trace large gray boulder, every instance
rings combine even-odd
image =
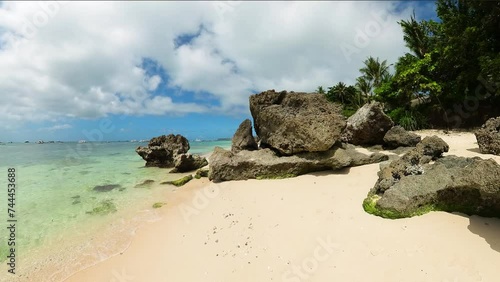
[[[413,147],[417,145],[421,141],[421,137],[415,133],[406,131],[403,127],[399,126],[394,126],[386,133],[383,139],[386,147],[390,149],[394,149],[400,147]]]
[[[487,121],[480,129],[475,132],[476,139],[479,146],[480,152],[486,154],[491,154],[500,155],[500,117],[492,118]]]
[[[176,156],[174,163],[174,169],[171,170],[170,173],[180,173],[193,171],[208,165],[208,163],[207,159],[198,155],[185,154],[181,154],[181,155]]]
[[[374,101],[366,104],[362,107],[353,115],[347,119],[347,125],[342,135],[342,141],[356,145],[372,145],[383,144],[385,135],[394,125],[393,121],[383,112],[382,104]]]
[[[394,161],[379,172],[379,180],[363,203],[365,210],[370,213],[387,218],[396,218],[409,217],[426,213],[433,210],[464,213],[470,215],[474,214],[484,216],[500,217],[500,165],[492,159],[486,160],[477,157],[471,158],[452,156],[439,157],[443,146],[422,146],[411,151],[400,160]],[[391,183],[386,188],[379,185],[384,182]],[[432,145],[440,145],[434,141]],[[433,158],[436,162],[430,162]]]
[[[345,119],[341,113],[340,106],[330,102],[322,94],[314,94],[287,92],[286,91],[276,92],[272,89],[258,94],[250,96],[250,109],[254,122],[255,130],[260,139],[261,147],[275,149],[283,155],[291,155],[303,152],[319,152],[329,150],[340,138],[341,133],[345,126]]]
[[[255,150],[259,148],[252,132],[252,125],[251,120],[247,119],[241,123],[234,135],[232,139],[232,152],[238,152],[244,150]]]
[[[168,135],[163,135],[158,137],[152,138],[146,147],[138,147],[136,151],[146,162],[146,167],[160,167],[164,168],[173,167],[175,158],[179,155],[187,153],[190,148],[189,143],[187,139],[181,135],[175,135],[172,134]]]
[[[384,161],[388,159],[388,156],[380,153],[376,153],[368,155],[358,152],[353,148],[333,148],[324,152],[315,152],[301,153],[296,155],[279,157],[272,149],[265,149],[254,151],[241,151],[236,153],[216,147],[210,158],[209,175],[209,179],[217,182],[235,180],[258,179],[271,179],[292,177],[312,172],[330,170],[336,170],[347,167],[356,166]]]

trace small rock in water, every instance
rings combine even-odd
[[[114,189],[118,188],[122,188],[121,185],[117,184],[111,184],[109,185],[99,185],[94,187],[93,190],[99,192],[108,192]]]
[[[142,188],[147,187],[153,183],[154,183],[154,180],[148,179],[146,180],[141,183],[134,186],[134,188]]]
[[[96,215],[104,215],[118,211],[116,206],[112,200],[108,199],[109,200],[105,200],[98,203],[98,205],[91,210],[86,212],[87,214]]]

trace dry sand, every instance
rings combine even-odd
[[[344,170],[334,173],[320,173],[282,180],[251,180],[214,184],[204,180],[193,181],[166,200],[169,204],[162,208],[163,219],[140,228],[127,251],[71,276],[68,281],[309,281],[500,281],[500,219],[436,212],[408,219],[390,220],[369,215],[363,211],[362,201],[377,179],[378,163]],[[450,155],[492,157],[500,163],[500,157],[479,154],[473,133],[453,133],[446,135],[437,131],[417,132],[424,136],[438,134],[451,146]]]

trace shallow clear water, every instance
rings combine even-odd
[[[151,196],[154,188],[134,188],[145,180],[153,180],[157,183],[178,177],[178,175],[169,175],[165,169],[144,167],[144,161],[135,152],[135,148],[146,143],[116,142],[112,143],[69,143],[29,144],[19,143],[0,145],[0,220],[7,227],[7,169],[13,166],[16,170],[16,180],[17,186],[15,208],[18,228],[17,233],[18,257],[29,257],[39,247],[64,238],[64,234],[85,234],[85,228],[105,223],[107,218],[111,219],[115,213],[103,214],[88,214],[101,205],[105,200],[115,205],[118,212],[133,208],[135,203]],[[215,146],[230,147],[230,141],[190,142],[191,148],[189,152],[200,154],[211,152]],[[3,227],[0,232],[0,256],[0,261],[4,261],[7,250],[6,240],[9,232]],[[116,189],[106,192],[95,191],[94,187],[100,185],[116,185]]]

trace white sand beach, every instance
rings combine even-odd
[[[413,218],[395,220],[385,219],[368,214],[362,208],[363,200],[376,181],[379,164],[373,164],[334,172],[317,173],[284,180],[257,180],[211,183],[206,179],[192,181],[164,199],[168,204],[161,209],[162,220],[140,227],[126,251],[71,276],[65,281],[447,281],[498,281],[500,256],[500,219],[436,212]],[[438,135],[450,145],[450,154],[470,157],[493,158],[500,163],[500,156],[479,154],[473,133],[462,132],[445,134],[441,131],[426,130],[418,132],[421,136]]]

